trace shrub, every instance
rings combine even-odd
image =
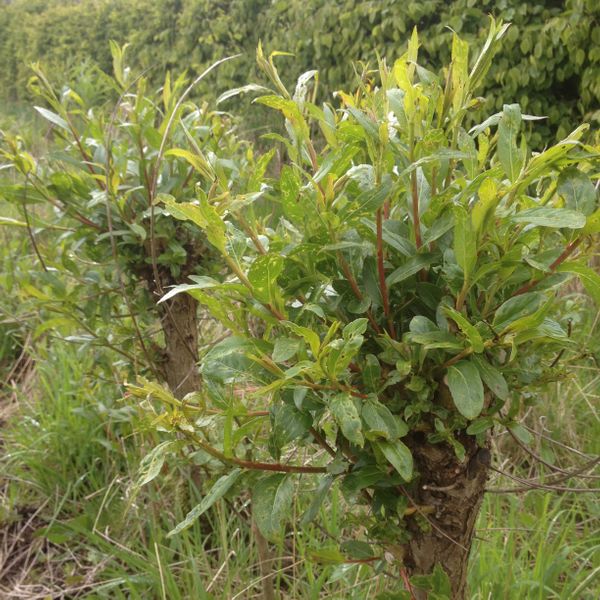
[[[522,134],[526,117],[517,103],[508,105],[468,131],[463,126],[480,101],[477,95],[507,26],[492,21],[486,42],[469,69],[469,45],[454,34],[450,63],[441,76],[418,64],[418,34],[413,33],[406,52],[390,67],[381,59],[377,71],[363,71],[356,91],[338,93],[339,107],[314,104],[310,90],[316,72],[302,74],[293,93],[284,86],[271,58],[258,51],[258,63],[269,79],[272,90],[255,101],[282,114],[288,136],[266,136],[285,149],[286,161],[274,176],[254,179],[268,192],[263,206],[218,184],[214,194],[183,203],[165,197],[163,206],[176,218],[199,226],[228,269],[212,278],[171,291],[193,293],[232,334],[202,356],[202,390],[180,403],[149,382],[129,389],[164,406],[157,422],[188,440],[209,459],[216,459],[232,468],[172,534],[184,528],[241,480],[252,486],[254,519],[267,539],[281,539],[295,494],[312,498],[301,524],[316,519],[331,487],[337,484],[354,510],[347,513],[347,526],[354,534],[342,546],[317,550],[314,556],[327,561],[362,560],[381,570],[393,567],[410,589],[392,597],[421,597],[428,588],[442,597],[465,598],[467,559],[490,465],[489,432],[503,426],[524,443],[527,435],[515,418],[535,400],[537,386],[560,375],[560,355],[573,346],[560,316],[560,285],[577,275],[595,300],[600,303],[600,276],[585,264],[589,240],[600,231],[600,212],[592,178],[597,179],[598,151],[582,142],[585,124],[550,149],[533,153]],[[245,315],[257,317],[251,327]]]

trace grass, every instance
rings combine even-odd
[[[35,367],[22,374],[18,384],[4,388],[0,404],[14,407],[0,434],[3,453],[0,459],[0,594],[1,598],[178,599],[261,598],[264,579],[257,544],[250,523],[247,493],[230,502],[221,501],[191,528],[172,538],[165,536],[200,499],[204,474],[192,472],[184,456],[168,459],[159,477],[132,496],[140,460],[161,440],[158,433],[149,431],[135,408],[121,403],[122,390],[117,382],[102,380],[94,371],[95,356],[70,343],[57,342],[34,349]],[[600,540],[597,496],[592,493],[557,493],[538,490],[519,494],[488,494],[479,520],[469,576],[473,599],[596,599],[600,593]],[[278,547],[272,547],[271,572],[282,599],[372,599],[385,588],[385,579],[363,564],[325,565],[310,561],[313,550],[340,537],[345,506],[339,492],[322,512],[322,524],[294,532]],[[571,469],[586,459],[544,439],[542,435],[577,448],[588,456],[598,455],[600,435],[596,401],[600,392],[600,373],[592,360],[584,357],[576,365],[574,378],[548,386],[542,402],[530,411],[527,421],[535,432],[532,448],[548,461]],[[499,467],[514,474],[549,481],[549,469],[534,465],[529,456],[505,435],[497,435],[495,444],[506,458]],[[494,474],[489,487],[511,487],[511,480]],[[593,486],[595,480],[571,479],[562,484],[571,487]],[[586,328],[591,341],[594,328]],[[294,507],[299,515],[304,507]]]

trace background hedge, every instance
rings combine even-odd
[[[526,112],[550,117],[535,126],[537,142],[562,136],[582,120],[600,122],[600,4],[595,0],[582,0],[523,2],[519,0],[423,0],[411,2],[404,0],[17,0],[5,2],[0,11],[0,100],[9,106],[27,99],[28,63],[38,60],[58,76],[92,58],[103,70],[111,70],[108,39],[131,43],[130,59],[135,69],[151,68],[150,78],[159,86],[166,69],[195,73],[216,59],[238,52],[244,56],[220,68],[217,85],[212,81],[208,93],[239,86],[255,78],[254,65],[255,48],[260,38],[266,47],[295,53],[281,69],[291,77],[311,68],[319,68],[325,93],[347,85],[353,73],[352,60],[373,60],[375,49],[390,60],[398,56],[413,26],[418,26],[425,56],[431,64],[442,64],[448,60],[450,27],[469,40],[483,39],[489,13],[513,23],[493,66],[484,93],[490,99],[486,111],[499,108],[500,98],[518,101]]]

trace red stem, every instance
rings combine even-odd
[[[338,252],[338,259],[344,275],[348,281],[355,296],[359,301],[363,301],[363,296],[360,290],[356,281],[351,272],[348,264],[345,260],[341,253]],[[371,325],[376,333],[380,334],[381,330],[374,318],[370,309],[367,312],[367,316]]]
[[[390,312],[388,292],[385,278],[384,257],[382,231],[383,217],[382,210],[378,208],[376,215],[377,237],[377,261],[380,289],[381,291],[384,313],[387,319],[389,332],[392,339],[396,339],[395,329],[391,317]]]
[[[234,457],[229,457],[206,442],[198,437],[196,434],[179,429],[182,433],[209,454],[224,463],[234,464],[250,470],[271,471],[289,473],[323,473],[327,472],[327,467],[302,466],[277,463],[268,463],[245,460]]]
[[[554,273],[557,268],[575,251],[582,241],[583,237],[581,237],[569,243],[561,254],[549,267],[549,272],[539,279],[535,280],[532,280],[517,290],[511,297],[514,297],[528,292],[536,286],[547,277],[549,273]]]
[[[416,171],[414,169],[411,174],[412,207],[413,219],[413,223],[415,235],[415,244],[418,251],[422,247],[422,242],[420,227],[419,202]]]

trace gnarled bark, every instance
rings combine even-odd
[[[445,444],[429,444],[423,434],[415,434],[409,442],[419,475],[418,489],[411,493],[412,501],[421,506],[432,506],[436,510],[427,516],[430,527],[425,532],[416,520],[411,520],[408,526],[412,536],[405,548],[404,564],[410,574],[430,574],[436,564],[440,565],[449,577],[452,587],[452,599],[461,600],[467,598],[467,571],[469,555],[474,535],[475,525],[485,490],[490,454],[488,449],[478,447],[473,437],[464,435],[460,440],[466,448],[466,460],[462,463],[458,461],[452,448]],[[414,590],[416,600],[426,600],[426,594]]]
[[[198,319],[197,314],[198,302],[187,294],[183,293],[175,296],[163,310],[161,319],[165,342],[164,361],[163,366],[166,380],[172,392],[176,397],[181,398],[188,393],[199,390],[200,386],[200,378],[197,365],[198,359]]]

